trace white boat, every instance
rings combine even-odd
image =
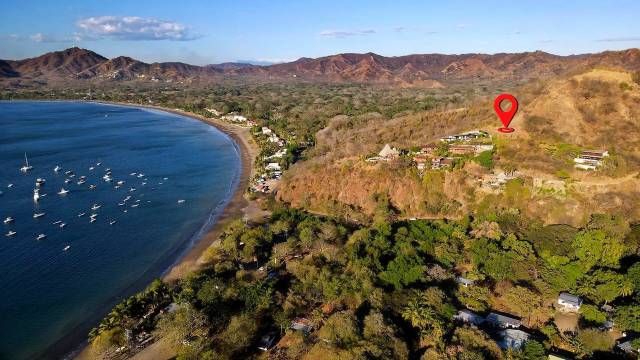
[[[72,180],[70,179],[65,179],[64,182],[66,184],[70,183]]]
[[[114,179],[109,176],[110,175],[105,175],[102,178],[105,182],[109,182],[113,180]]]
[[[136,208],[140,205],[137,203],[130,206],[133,208]]]
[[[12,231],[10,231],[4,235],[7,237],[11,237],[15,235],[16,233],[17,232],[10,230]]]
[[[86,213],[82,212],[83,213],[79,213],[78,216],[78,217],[82,217],[86,215]]]
[[[135,172],[133,172],[128,175],[132,176],[136,176],[138,174]]]
[[[87,180],[79,180],[77,183],[77,185],[81,185],[87,182],[85,181]]]
[[[57,164],[53,170],[53,171],[57,173],[58,172],[63,169],[59,166]]]
[[[106,167],[105,172],[110,172],[111,170],[111,168],[107,168]]]
[[[66,227],[66,223],[62,223],[59,225],[59,229],[60,227],[61,229],[65,227]]]
[[[90,223],[92,223],[96,221],[96,218],[92,217],[90,219]]]
[[[91,171],[95,169],[96,168],[92,166],[88,168],[90,169],[89,170]]]
[[[126,204],[124,203],[118,203],[118,206],[123,206]]]
[[[20,168],[20,172],[21,171],[25,173],[28,172],[28,171],[33,169],[33,166],[30,166],[28,162],[28,159],[26,153],[25,154],[25,164]]]
[[[146,182],[142,182],[141,185],[144,186],[147,184]]]
[[[181,199],[176,202],[179,204],[181,204],[185,202],[187,200]]]
[[[111,222],[108,224],[113,225],[117,222],[115,220],[111,220],[113,221],[109,221]]]
[[[136,176],[139,178],[143,178],[144,176],[145,175],[141,173]]]
[[[81,176],[80,175],[79,180],[86,180],[86,176]]]
[[[64,247],[63,250],[64,251],[68,251],[70,248],[70,246],[68,245]]]
[[[68,191],[70,190],[67,190],[63,188],[61,188],[61,190],[56,194],[61,195],[65,195],[70,192]]]
[[[118,189],[122,187],[120,185],[116,185],[115,184],[114,189]]]
[[[136,191],[135,187],[131,187],[129,190],[129,192],[133,192]]]
[[[125,202],[131,199],[131,197],[133,196],[129,195],[127,196],[126,196],[124,200]]]
[[[65,175],[69,175],[73,174],[73,171],[69,170],[67,171],[65,171]]]
[[[35,202],[39,201],[39,200],[41,196],[39,192],[39,188],[38,190],[37,188],[33,190],[33,199]]]
[[[8,224],[14,222],[14,218],[13,218],[9,216],[10,217],[5,218],[4,220],[4,224]]]
[[[101,162],[97,162],[96,165],[96,166],[100,166],[103,164]]]
[[[54,222],[53,221],[52,225],[57,225],[63,222],[61,221],[63,220],[58,220]]]
[[[93,190],[94,189],[97,187],[96,185],[92,184],[89,186],[89,189]]]
[[[45,184],[46,180],[42,178],[37,178],[35,183],[36,187],[39,187]]]
[[[163,180],[166,180],[164,181],[168,180],[168,177],[164,177]]]
[[[33,216],[34,219],[39,218],[45,216],[45,213],[43,212],[39,213],[34,213]]]
[[[101,208],[101,205],[95,204],[93,204],[91,208],[91,210],[96,211],[94,210],[99,210],[97,209]]]
[[[13,186],[13,184],[11,183],[7,185],[7,188],[12,188]]]
[[[122,186],[124,183],[124,181],[117,181],[117,183],[116,184],[120,186]]]
[[[39,234],[36,238],[36,240],[41,240],[46,238],[46,235],[44,234]]]
[[[123,209],[123,213],[127,213],[129,211],[125,209],[124,211]]]

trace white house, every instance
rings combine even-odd
[[[261,128],[262,134],[267,135],[268,135],[272,134],[272,130],[267,127],[263,127]]]
[[[580,297],[567,293],[562,292],[559,296],[557,302],[559,308],[564,311],[571,312],[578,312],[580,308],[582,303],[582,299]]]
[[[273,163],[268,163],[265,168],[267,170],[277,171],[281,171],[281,169],[280,164],[276,162],[271,162]]]

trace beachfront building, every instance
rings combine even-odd
[[[570,312],[578,312],[582,304],[582,300],[580,297],[567,293],[562,292],[558,297],[557,302],[558,307],[561,311]]]

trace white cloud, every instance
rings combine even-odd
[[[325,30],[320,32],[319,35],[323,37],[336,38],[344,38],[348,37],[374,34],[377,32],[372,29],[364,29],[362,30]]]
[[[79,20],[76,24],[81,30],[73,36],[78,40],[114,39],[119,40],[162,40],[185,41],[192,40],[202,37],[200,35],[192,33],[190,28],[182,24],[171,21],[158,20],[150,18],[144,18],[133,16],[101,16],[97,17],[91,17]]]

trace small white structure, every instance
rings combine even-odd
[[[388,159],[393,159],[397,158],[400,154],[400,153],[396,148],[392,148],[389,144],[386,144],[383,148],[378,154],[380,158],[390,160]]]
[[[574,166],[579,169],[586,170],[595,170],[602,165],[602,161],[609,156],[608,150],[586,150],[581,152],[581,153],[578,157],[574,158]]]
[[[475,130],[471,131],[459,134],[451,135],[441,138],[440,140],[444,142],[466,141],[479,138],[482,137],[488,137],[489,135],[486,131],[480,130]]]
[[[559,309],[568,312],[578,312],[580,308],[582,303],[582,299],[580,297],[567,293],[562,292],[559,296],[557,302]]]
[[[464,287],[468,287],[474,284],[474,281],[470,279],[468,279],[460,276],[456,278],[457,283]]]
[[[273,163],[268,163],[265,168],[266,170],[275,171],[281,171],[281,167],[279,163],[275,162],[271,162]]]
[[[273,133],[272,130],[267,127],[262,127],[261,130],[263,135],[271,135]]]

